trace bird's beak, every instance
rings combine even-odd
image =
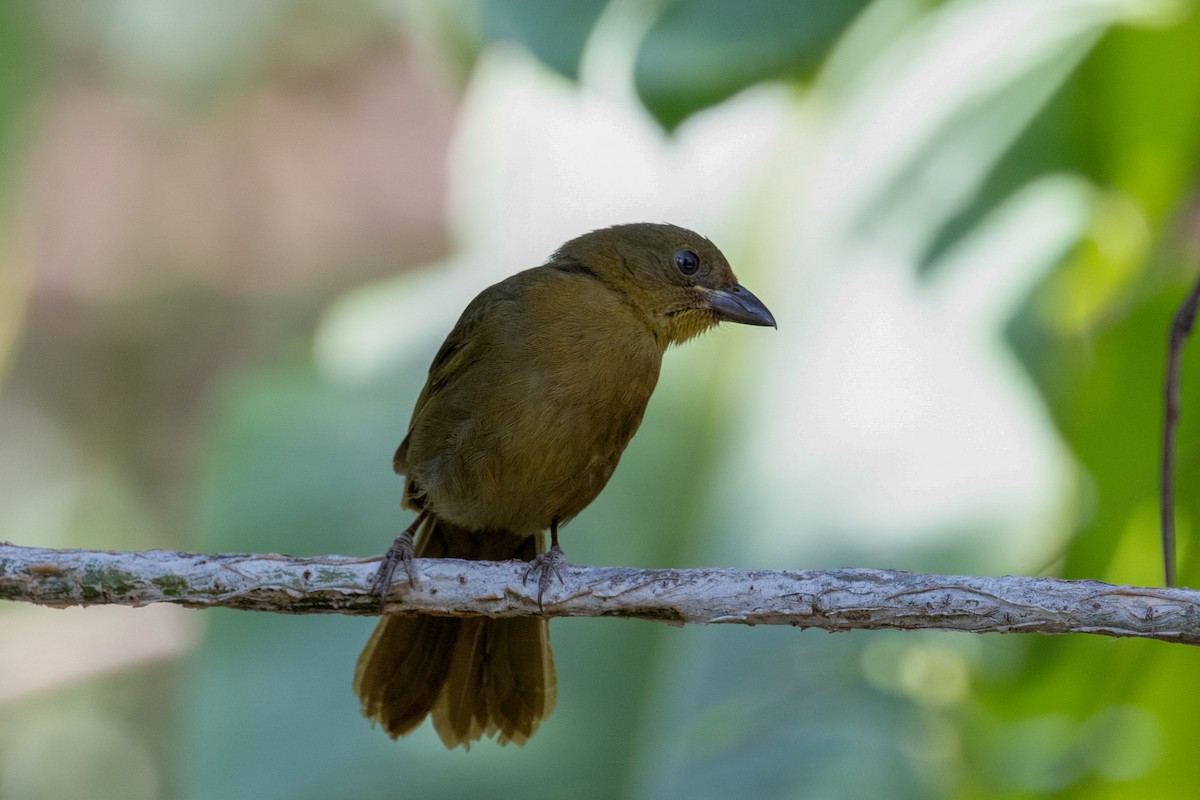
[[[752,293],[738,283],[729,289],[717,290],[709,290],[707,294],[707,304],[716,314],[720,320],[751,325],[777,327],[774,317],[762,302]]]

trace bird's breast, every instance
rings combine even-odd
[[[435,513],[459,525],[479,529],[501,528],[521,533],[540,531],[574,516],[597,496],[613,473],[624,450],[640,423],[659,374],[662,352],[645,331],[620,317],[621,309],[588,308],[575,313],[522,322],[526,328],[509,330],[487,346],[488,357],[429,400],[409,432],[409,474]]]

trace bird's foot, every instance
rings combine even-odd
[[[543,608],[543,597],[553,578],[557,578],[560,584],[564,583],[562,575],[562,567],[567,563],[563,551],[557,544],[553,544],[548,550],[537,555],[529,564],[523,575],[522,580],[523,586],[531,575],[538,573],[538,587],[537,600],[540,612]]]
[[[371,585],[372,592],[379,596],[381,613],[386,605],[387,596],[397,568],[400,564],[404,565],[410,585],[415,584],[414,569],[414,536],[411,528],[397,537],[384,556]]]

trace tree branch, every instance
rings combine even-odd
[[[1196,282],[1173,318],[1169,335],[1164,396],[1164,414],[1160,480],[1160,512],[1165,584],[1169,587],[1174,586],[1176,582],[1175,515],[1175,474],[1176,430],[1180,415],[1181,356],[1184,345],[1194,326],[1200,306],[1200,277]]]
[[[1147,588],[1045,578],[940,576],[874,569],[809,570],[645,569],[567,566],[562,584],[551,587],[544,610],[547,616],[611,616],[685,623],[779,624],[839,631],[855,629],[928,629],[988,632],[1086,633],[1200,644],[1200,591]],[[190,607],[221,607],[281,613],[378,614],[380,601],[368,589],[379,559],[336,556],[303,559],[271,554],[194,554],[166,551],[122,552],[43,549],[0,543],[0,598],[52,606],[170,603]],[[521,583],[524,563],[418,559],[416,586],[397,581],[389,597],[388,612],[422,612],[441,615],[512,617],[539,613],[532,591]]]

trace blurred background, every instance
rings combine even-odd
[[[573,563],[658,567],[884,567],[948,573],[1052,575],[1151,585],[1161,582],[1156,490],[1164,353],[1170,319],[1200,267],[1200,15],[1189,0],[742,0],[483,0],[7,1],[0,15],[0,539],[49,547],[380,554],[408,522],[390,464],[433,352],[471,295],[588,229],[628,221],[672,221],[707,233],[779,319],[779,331],[725,328],[670,354],[643,426],[604,494],[563,533]],[[560,682],[559,708],[528,747],[446,752],[428,727],[396,743],[361,719],[349,682],[374,620],[162,608],[54,610],[8,605],[0,616],[0,798],[648,798],[804,797],[975,798],[1190,796],[1200,782],[1197,650],[1162,643],[1057,637],[670,627],[637,621],[559,620],[552,624]],[[1185,355],[1179,481],[1182,584],[1200,582],[1200,553],[1190,537],[1200,513],[1200,342]]]

